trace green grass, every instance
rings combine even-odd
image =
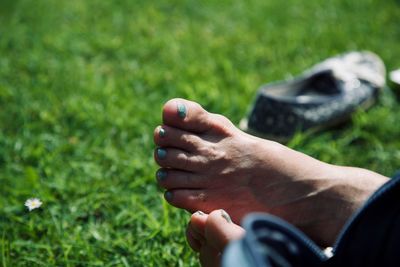
[[[326,1],[264,0],[160,1],[2,0],[0,6],[0,266],[198,266],[195,256],[189,249],[184,238],[184,228],[189,217],[187,213],[169,206],[163,201],[162,190],[155,184],[154,173],[157,168],[152,157],[152,129],[159,123],[162,104],[171,97],[185,97],[199,102],[210,111],[224,114],[236,123],[245,115],[259,85],[295,75],[321,59],[349,50],[368,49],[380,54],[389,69],[399,68],[400,42],[400,2],[394,0]],[[367,112],[358,112],[348,124],[340,128],[313,135],[297,135],[290,146],[331,163],[365,167],[389,176],[400,166],[400,109],[396,97],[398,90],[393,93],[385,93],[377,105]],[[44,207],[29,214],[22,204],[31,196],[41,197]]]

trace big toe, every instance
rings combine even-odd
[[[206,222],[205,229],[205,236],[208,244],[212,245],[216,249],[221,252],[222,252],[226,245],[230,242],[241,238],[245,233],[244,229],[238,225],[234,224],[227,213],[223,210],[216,210],[211,212],[208,217]]]
[[[232,125],[230,121],[223,116],[207,112],[201,105],[195,102],[179,98],[175,98],[168,101],[164,104],[163,111],[163,124],[195,133],[202,133],[206,132],[210,130],[221,128],[222,129],[226,128]]]

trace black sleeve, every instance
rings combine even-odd
[[[393,266],[400,267],[400,172],[374,193],[364,205],[350,220],[344,228],[334,249],[334,256],[326,262],[326,266],[371,267],[378,267],[383,266],[388,267]]]

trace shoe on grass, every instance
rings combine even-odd
[[[385,83],[385,67],[383,61],[376,55],[371,52],[365,51],[361,52],[350,52],[329,58],[313,67],[302,74],[290,80],[282,81],[264,85],[259,89],[247,118],[241,119],[240,128],[245,131],[258,136],[286,143],[297,131],[313,131],[322,129],[332,126],[349,118],[353,112],[360,108],[365,109],[369,107],[374,103]]]

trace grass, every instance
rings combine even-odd
[[[400,1],[391,0],[329,1],[227,0],[191,1],[166,0],[154,1],[6,0],[0,2],[0,265],[5,266],[198,266],[197,260],[186,244],[183,233],[189,214],[169,206],[163,201],[162,192],[155,183],[154,173],[157,168],[152,157],[152,130],[159,123],[162,104],[171,97],[185,97],[199,102],[210,111],[224,114],[236,123],[244,116],[260,84],[293,76],[322,59],[349,50],[367,49],[379,53],[390,70],[400,66],[400,28],[398,24]],[[350,123],[336,129],[313,135],[297,135],[288,145],[328,162],[368,168],[389,176],[400,166],[400,111],[397,98],[400,90],[384,93],[378,104],[368,111],[355,114]],[[44,203],[43,208],[28,213],[22,203],[31,196],[39,197]]]

